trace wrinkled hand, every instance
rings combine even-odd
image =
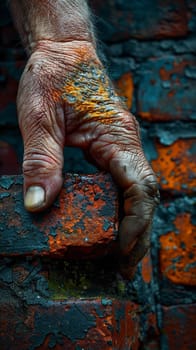
[[[128,112],[114,90],[100,62],[92,45],[86,42],[77,42],[57,43],[44,41],[38,43],[27,64],[20,82],[17,101],[19,120],[24,142],[24,164],[23,162],[25,206],[28,211],[40,211],[51,205],[60,190],[62,185],[63,149],[65,145],[81,147],[100,168],[111,173],[115,181],[121,188],[124,194],[124,218],[120,225],[119,234],[121,251],[126,260],[128,258],[130,266],[135,266],[140,259],[144,256],[149,247],[149,231],[158,194],[156,179],[151,168],[145,158],[141,146],[138,125],[133,115]]]

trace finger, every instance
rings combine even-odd
[[[100,132],[91,145],[90,149],[90,153],[100,166],[105,170],[109,170],[113,178],[124,192],[124,218],[121,223],[119,230],[119,237],[122,255],[129,255],[138,238],[146,231],[148,226],[151,221],[156,203],[158,190],[157,189],[157,182],[154,174],[143,153],[140,142],[137,125],[134,121],[133,116],[125,114],[125,122],[123,117],[118,121],[106,127],[99,126]]]
[[[111,161],[111,173],[118,183],[125,188],[124,197],[124,212],[125,216],[121,223],[119,230],[119,235],[121,251],[123,255],[129,255],[137,241],[147,229],[151,223],[157,198],[157,185],[155,177],[152,170],[145,159],[143,154],[140,153],[132,155],[131,152],[129,154],[118,156]]]
[[[120,271],[123,277],[129,279],[133,277],[135,273],[137,265],[147,253],[149,251],[150,247],[150,233],[151,227],[149,227],[146,232],[143,233],[137,241],[133,248],[132,247],[131,253],[127,256],[121,257],[120,266]]]
[[[121,250],[124,255],[128,255],[131,250],[133,246],[140,237],[147,229],[151,223],[153,216],[156,203],[156,187],[155,178],[150,174],[149,177],[142,180],[137,179],[139,183],[131,185],[124,193],[124,211],[125,217],[122,221],[119,229],[120,243]]]
[[[23,138],[24,144],[24,158],[23,163],[24,185],[24,204],[26,209],[33,212],[42,210],[50,206],[61,189],[63,180],[62,176],[64,137],[64,124],[62,114],[59,108],[53,107],[46,95],[44,100],[41,95],[32,92],[25,89],[22,94],[19,94],[18,105],[19,123]]]
[[[138,237],[140,237],[146,229],[148,223],[146,221],[142,220],[137,216],[125,216],[122,221],[119,228],[119,237],[121,253],[127,256],[131,252],[137,241]]]
[[[119,230],[119,234],[121,251],[126,255],[130,252],[137,239],[146,229],[148,224],[149,218],[147,211],[146,204],[144,201],[144,194],[140,184],[132,184],[128,190],[124,194],[124,211],[125,217],[122,221]]]

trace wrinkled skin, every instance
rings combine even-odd
[[[149,238],[151,222],[158,196],[157,183],[153,172],[145,158],[141,146],[138,125],[133,115],[129,113],[116,94],[96,54],[94,47],[90,43],[73,41],[65,43],[57,43],[46,41],[40,41],[31,55],[28,61],[20,82],[17,99],[19,122],[23,137],[25,150],[23,167],[24,175],[24,195],[30,186],[35,185],[42,186],[45,190],[45,199],[42,206],[34,208],[26,208],[31,211],[40,211],[51,205],[62,187],[63,149],[65,145],[81,147],[90,159],[97,164],[100,169],[110,172],[116,182],[122,190],[124,198],[124,217],[120,225],[119,234],[121,252],[124,257],[124,264],[128,263],[132,269],[145,254],[150,246]]]

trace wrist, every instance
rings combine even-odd
[[[62,41],[42,40],[38,40],[34,46],[34,47],[30,55],[38,58],[39,56],[47,58],[47,60],[56,61],[59,65],[64,64],[72,69],[76,67],[78,63],[82,62],[86,62],[86,64],[92,61],[100,65],[101,63],[97,55],[96,49],[93,44],[94,43],[84,40],[78,40]]]
[[[58,0],[54,2],[53,0],[11,0],[10,4],[15,23],[25,47],[30,54],[34,49],[38,42],[46,41],[57,42],[82,41],[91,42],[95,47],[95,41],[93,27],[86,1],[78,0],[74,1],[74,5],[71,0]]]

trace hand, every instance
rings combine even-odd
[[[20,81],[17,101],[19,122],[24,142],[24,161],[23,165],[25,206],[28,211],[40,211],[50,206],[62,187],[63,149],[65,145],[81,147],[100,168],[111,173],[114,179],[123,191],[124,201],[124,217],[120,225],[119,232],[120,246],[123,255],[131,267],[135,266],[148,250],[150,243],[150,226],[158,196],[157,183],[153,172],[145,158],[141,145],[138,124],[133,115],[128,112],[113,88],[99,60],[92,44],[80,41],[71,41],[66,43],[54,42],[45,40],[39,42],[30,57]]]

